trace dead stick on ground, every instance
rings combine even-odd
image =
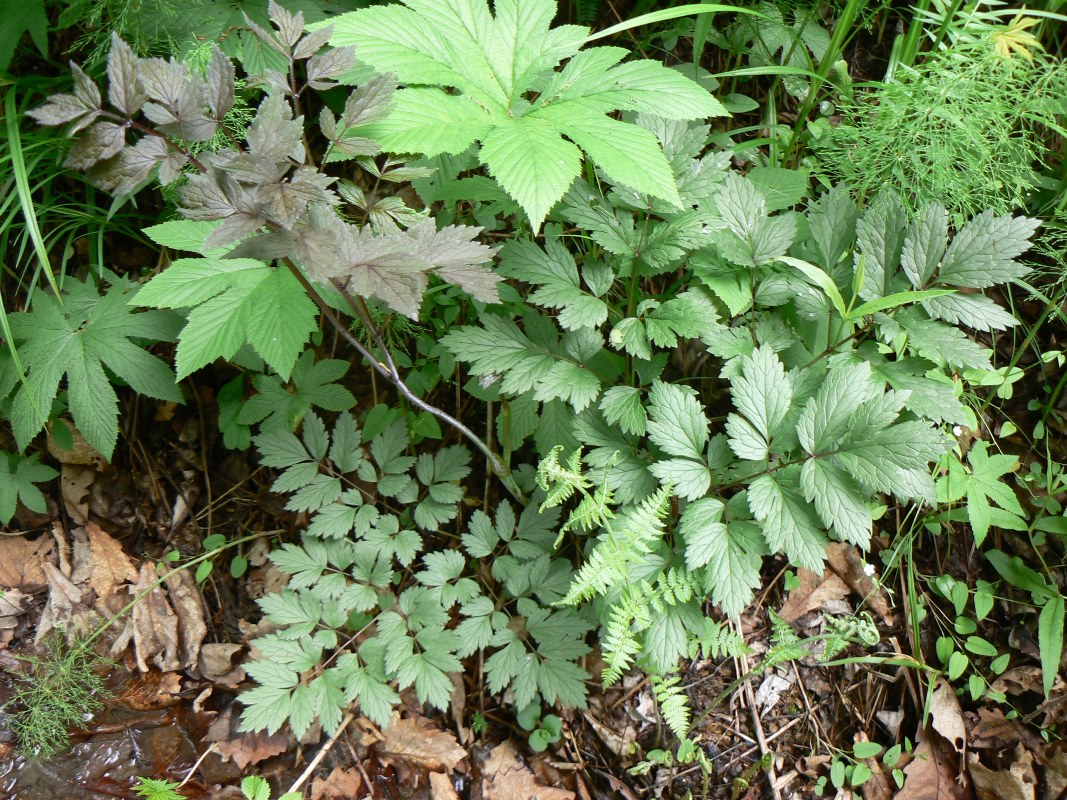
[[[192,777],[201,764],[216,748],[216,743],[212,743],[198,758],[185,777],[177,787],[179,789],[183,787]]]
[[[288,790],[288,792],[298,792],[303,785],[308,781],[312,774],[322,761],[344,731],[354,718],[353,713],[347,713],[343,719],[335,732],[309,763],[307,767],[304,771]]]
[[[755,731],[757,741],[762,755],[771,754],[771,762],[766,770],[769,784],[775,800],[781,800],[780,790],[776,785],[776,775],[773,752],[769,748],[762,726],[758,707],[756,702],[749,675],[750,669],[746,655],[742,653],[739,658],[740,664],[739,676],[743,681],[746,700],[749,707]],[[734,619],[734,625],[738,633],[742,631],[740,619]]]

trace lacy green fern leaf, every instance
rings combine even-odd
[[[689,698],[683,687],[679,686],[680,675],[664,676],[653,674],[650,677],[654,694],[658,703],[660,714],[667,726],[676,737],[681,740],[687,737],[690,724],[690,715]]]
[[[618,524],[607,528],[575,577],[570,589],[561,603],[573,605],[596,596],[604,596],[611,589],[631,583],[630,567],[651,552],[652,544],[663,536],[672,488],[664,486],[637,505],[628,508],[618,519]]]

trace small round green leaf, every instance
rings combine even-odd
[[[858,759],[864,759],[876,757],[880,754],[883,748],[880,744],[873,742],[858,742],[853,745],[852,751],[854,756]]]

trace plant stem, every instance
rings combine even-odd
[[[476,446],[486,457],[493,472],[516,501],[524,505],[528,504],[528,499],[517,483],[504,461],[476,434],[460,421],[441,409],[419,398],[406,384],[400,374],[383,339],[367,313],[365,304],[361,309],[353,296],[338,286],[351,306],[356,316],[366,328],[381,349],[384,362],[380,360],[361,342],[351,332],[293,261],[286,257],[284,263],[337,332],[379,373],[393,384],[405,399],[417,407],[431,414],[455,429]]]

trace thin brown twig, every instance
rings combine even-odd
[[[294,793],[300,791],[301,787],[305,784],[347,727],[354,720],[354,714],[350,712],[345,715],[337,729],[327,742],[323,746],[309,763],[304,771],[289,788],[287,792]]]
[[[743,689],[752,720],[757,741],[760,748],[761,756],[771,754],[771,760],[766,769],[768,782],[775,800],[781,800],[781,794],[776,784],[776,775],[774,763],[774,755],[768,745],[768,741],[763,730],[758,707],[755,700],[755,695],[749,675],[750,668],[746,654],[742,653],[737,660],[739,678],[743,683]],[[741,630],[740,618],[735,618],[734,623],[737,630]]]
[[[178,785],[179,789],[185,785],[193,776],[201,764],[211,753],[215,751],[217,744],[213,742],[197,759],[184,778]]]

